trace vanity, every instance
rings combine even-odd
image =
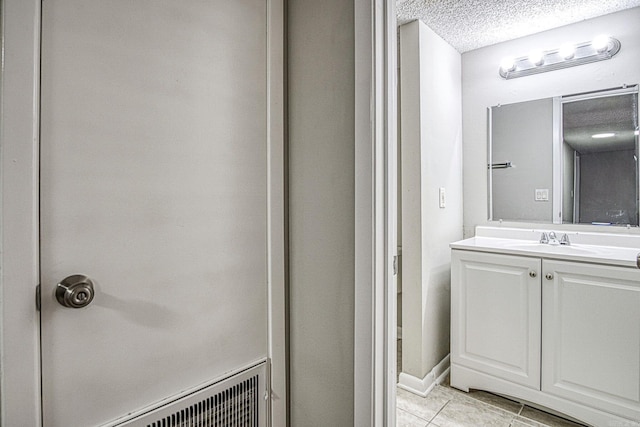
[[[640,235],[620,230],[615,233],[557,231],[558,240],[540,244],[541,235],[555,229],[549,224],[540,229],[533,229],[483,226],[477,227],[475,237],[452,243],[451,288],[451,386],[462,390],[479,389],[495,393],[566,415],[593,426],[640,426],[640,270],[636,264],[640,248]],[[559,245],[559,239],[566,234],[565,244]]]

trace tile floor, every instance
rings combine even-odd
[[[396,427],[536,427],[582,427],[582,425],[498,396],[493,394],[481,391],[473,391],[466,393],[448,386],[448,378],[444,383],[435,387],[425,399],[401,389],[397,388]]]
[[[397,389],[397,409],[396,413],[397,427],[478,427],[489,426],[494,427],[581,427],[582,425],[495,395],[481,391],[473,391],[466,393],[453,388],[446,383],[435,387],[425,399],[401,389]]]

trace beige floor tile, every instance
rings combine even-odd
[[[494,394],[482,391],[478,391],[474,390],[469,393],[468,397],[475,399],[482,402],[496,407],[511,413],[517,414],[520,412],[524,405],[518,402],[513,401]]]
[[[407,391],[398,388],[397,390],[396,407],[412,414],[428,421],[432,419],[451,399],[451,396],[436,387],[432,391],[425,399]]]
[[[540,410],[525,406],[520,414],[521,421],[526,423],[530,420],[537,422],[545,426],[552,427],[583,427],[583,424],[576,423],[566,419],[558,417],[549,413],[544,412]],[[532,424],[532,425],[537,427],[536,424]]]
[[[418,417],[410,413],[398,408],[396,412],[396,427],[424,427],[428,425],[428,421]]]
[[[543,427],[543,425],[534,421],[524,419],[520,417],[516,417],[512,422],[510,427]]]
[[[482,402],[487,404],[512,413],[518,414],[524,405],[518,402],[484,391],[476,390],[472,390],[469,392],[459,390],[443,383],[442,386],[449,390],[454,397],[459,398],[467,398]]]
[[[511,413],[492,407],[481,402],[472,400],[468,399],[455,399],[450,401],[437,415],[432,421],[432,425],[440,427],[509,427],[511,422],[515,418],[515,414]]]

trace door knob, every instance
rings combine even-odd
[[[77,274],[79,275],[72,275],[67,277],[57,284],[55,295],[58,302],[62,305],[69,308],[83,308],[90,304],[94,297],[94,288],[92,280],[88,276]]]
[[[536,278],[537,276],[537,272],[532,270],[530,271],[529,272],[529,276],[532,278]]]
[[[547,273],[545,276],[547,280],[552,280],[553,278],[553,274],[551,273]]]

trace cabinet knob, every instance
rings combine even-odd
[[[529,272],[529,276],[532,278],[536,278],[537,276],[537,272],[532,270],[530,271]]]
[[[546,279],[548,280],[552,280],[554,276],[553,275],[552,273],[547,273],[545,276]]]

